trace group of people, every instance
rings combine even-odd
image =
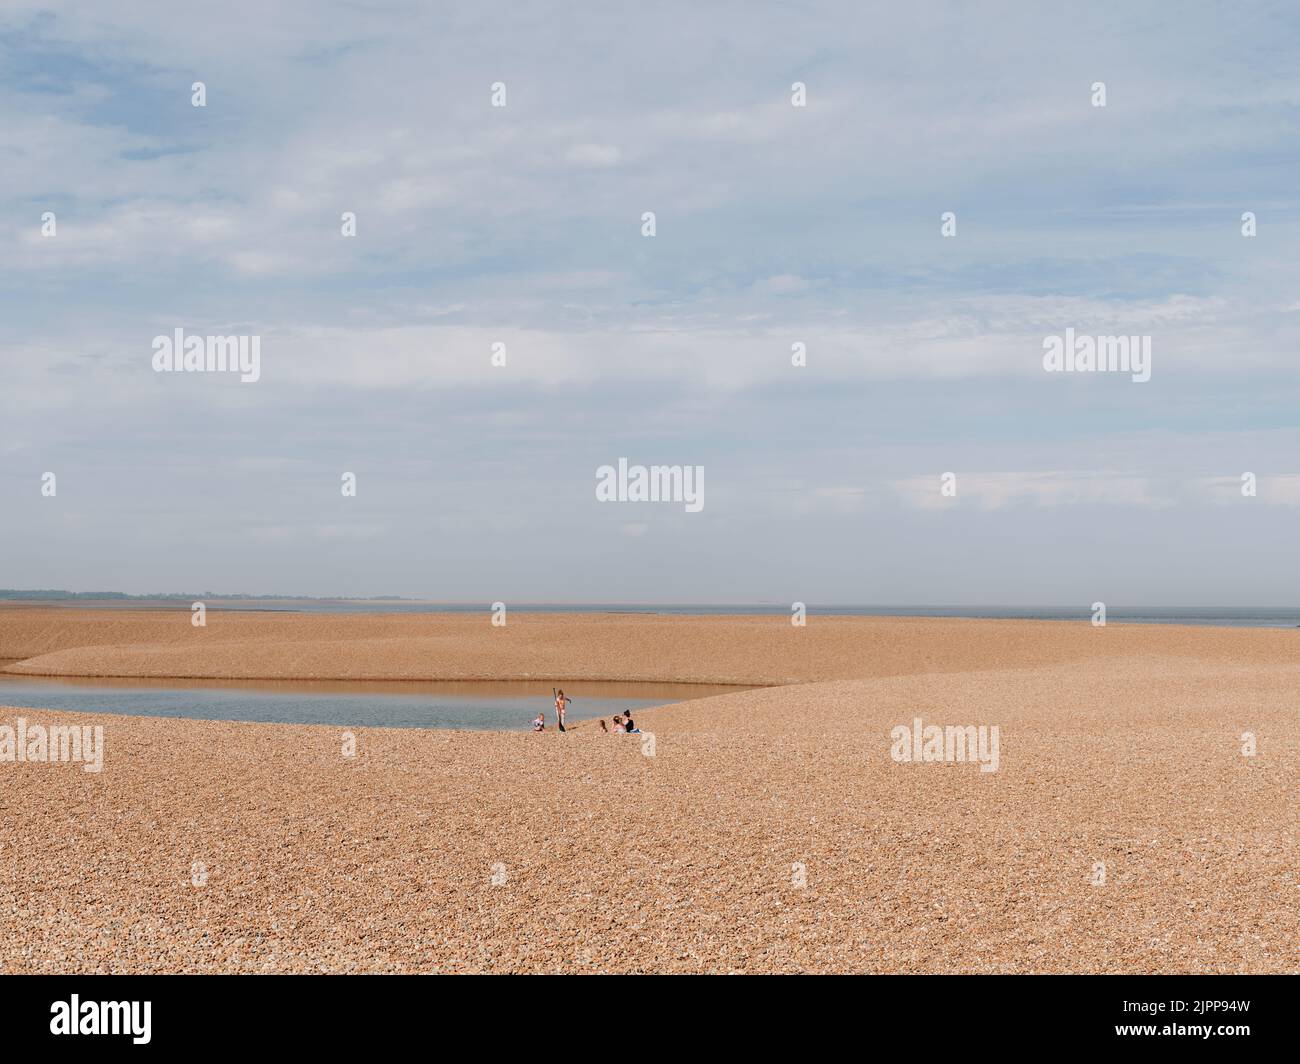
[[[639,734],[640,730],[636,725],[630,713],[613,716],[613,724],[611,728],[602,717],[599,722],[602,731],[607,733],[622,734]],[[558,731],[565,732],[565,715],[567,706],[572,700],[566,697],[562,689],[555,692],[555,701],[556,723]],[[545,712],[540,710],[533,722],[533,732],[541,732],[545,730]]]

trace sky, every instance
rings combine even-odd
[[[410,2],[6,3],[0,18],[0,587],[93,590],[416,597],[450,601],[1042,605],[1287,606],[1300,599],[1300,137],[1300,10],[1291,4],[999,3],[430,4]],[[1045,371],[1044,340],[1064,333],[1149,337],[1152,375]],[[258,336],[261,375],[154,371],[154,337],[185,334]],[[704,505],[597,499],[597,469],[618,463],[703,467]]]

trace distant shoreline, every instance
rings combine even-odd
[[[194,602],[201,601],[209,611],[278,614],[398,615],[403,614],[490,614],[491,603],[438,602],[429,600],[393,598],[350,599],[324,598],[141,596],[101,598],[5,598],[0,591],[0,609],[79,609],[137,612],[165,611],[188,612]],[[805,607],[808,616],[1091,622],[1090,605],[1071,607],[832,605],[810,603]],[[1264,628],[1300,628],[1300,607],[1139,607],[1107,606],[1107,623]],[[509,613],[565,615],[788,617],[792,613],[790,604],[752,603],[727,604],[507,603]]]

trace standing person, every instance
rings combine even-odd
[[[571,700],[566,697],[562,689],[557,692],[552,691],[555,693],[555,704],[558,730],[562,732],[566,731],[564,722],[566,707]]]

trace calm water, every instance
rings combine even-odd
[[[30,601],[43,607],[189,610],[192,601],[204,601],[209,609],[321,613],[491,613],[487,603],[441,603],[411,600],[229,599],[197,596],[193,599],[103,599]],[[1246,627],[1300,627],[1300,607],[1128,607],[1107,605],[1107,622]],[[1090,603],[1071,607],[929,606],[852,605],[824,606],[809,604],[809,615],[1071,620],[1090,621]],[[511,612],[536,613],[615,613],[678,615],[790,615],[789,603],[717,604],[586,604],[509,604]]]
[[[0,675],[0,705],[84,712],[238,721],[366,726],[509,730],[528,730],[537,713],[544,710],[548,730],[555,726],[551,686],[524,682],[427,682],[122,680],[30,678]],[[564,691],[572,700],[565,717],[569,723],[746,689],[736,686],[623,683],[565,683]]]

